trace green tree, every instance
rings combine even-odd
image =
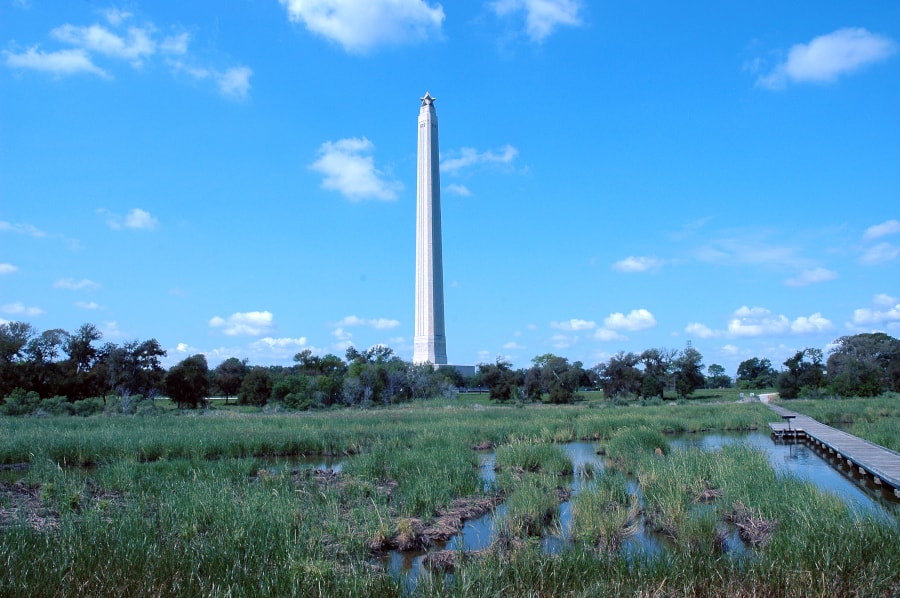
[[[771,363],[768,359],[760,359],[755,357],[750,359],[742,361],[738,366],[736,378],[739,388],[748,389],[758,389],[771,388],[776,385],[777,376],[777,372],[772,368]]]
[[[731,386],[732,382],[731,378],[727,375],[724,366],[717,364],[712,364],[707,367],[706,388],[728,388]]]
[[[642,388],[642,371],[636,367],[640,361],[639,356],[632,352],[625,353],[621,351],[614,355],[604,364],[598,364],[594,369],[601,387],[607,397],[625,397],[639,394]]]
[[[837,339],[827,361],[828,378],[835,393],[844,396],[875,396],[889,390],[900,390],[900,340],[883,333],[862,333]]]
[[[648,349],[641,353],[640,362],[643,366],[643,374],[640,394],[644,398],[659,397],[664,399],[664,392],[668,384],[671,372],[673,358],[675,354],[674,350],[660,349]]]
[[[702,354],[692,347],[687,347],[672,361],[674,383],[678,396],[683,398],[691,395],[697,389],[702,387],[705,381],[703,373]]]
[[[232,357],[225,360],[216,367],[213,371],[212,380],[215,385],[224,396],[226,406],[229,397],[236,396],[241,387],[244,378],[249,370],[246,359],[242,361],[235,357]]]
[[[488,387],[489,391],[489,398],[503,402],[510,400],[513,392],[513,388],[517,386],[517,373],[512,370],[512,363],[498,356],[494,364],[479,364],[478,368],[481,379],[484,385]]]
[[[206,405],[206,399],[209,394],[209,371],[207,361],[204,355],[198,354],[187,358],[170,368],[165,378],[165,386],[168,396],[177,403],[180,408],[188,407],[193,409],[202,404]]]
[[[812,348],[807,348],[798,352],[783,363],[787,369],[779,374],[777,381],[777,387],[781,397],[787,399],[796,398],[802,395],[817,395],[819,390],[825,381],[825,373],[822,350]]]
[[[265,405],[271,397],[273,388],[272,380],[268,369],[263,367],[253,367],[244,378],[238,393],[238,403],[261,406]]]

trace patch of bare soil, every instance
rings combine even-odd
[[[732,512],[723,514],[723,520],[736,526],[740,537],[744,542],[754,547],[766,544],[771,538],[777,527],[777,521],[764,519],[760,512],[748,507],[739,501],[733,504]]]
[[[59,513],[45,506],[41,497],[40,487],[27,485],[21,481],[13,483],[0,482],[0,530],[5,530],[15,526],[24,524],[36,531],[46,533],[53,533],[58,530],[60,522]]]

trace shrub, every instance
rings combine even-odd
[[[40,398],[37,392],[33,391],[26,392],[23,388],[16,388],[6,398],[4,403],[0,408],[5,415],[16,416],[31,414],[37,409],[40,403]]]
[[[102,398],[98,397],[95,397],[73,402],[73,415],[85,417],[96,414],[102,413],[104,409],[104,402]]]

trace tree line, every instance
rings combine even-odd
[[[542,401],[555,404],[572,403],[583,389],[601,389],[608,398],[686,398],[700,388],[777,389],[784,398],[831,395],[846,396],[871,396],[900,389],[900,341],[883,333],[868,333],[842,337],[834,342],[827,359],[821,350],[810,348],[795,352],[777,372],[768,359],[755,357],[741,362],[733,380],[719,364],[711,364],[704,375],[703,356],[691,345],[681,350],[654,348],[639,353],[621,352],[592,367],[549,353],[534,357],[529,367],[516,369],[504,358],[478,365],[475,376],[466,379],[455,368],[416,364],[401,359],[388,347],[379,345],[363,351],[350,346],[343,358],[333,354],[315,355],[308,349],[295,354],[292,366],[249,366],[247,361],[230,357],[211,370],[203,354],[191,355],[166,370],[159,361],[168,354],[155,339],[122,343],[102,342],[102,332],[92,324],[85,324],[71,333],[58,328],[40,332],[26,322],[0,323],[0,410],[7,413],[25,413],[45,407],[60,412],[86,412],[102,408],[108,397],[129,398],[128,405],[166,395],[183,407],[202,407],[211,395],[259,406],[275,403],[289,409],[302,409],[389,404],[420,398],[450,396],[458,388],[484,389],[496,401]]]

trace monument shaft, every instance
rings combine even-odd
[[[427,91],[423,98],[418,119],[417,202],[415,331],[413,363],[447,364],[444,312],[441,223],[438,133],[438,122],[433,99]]]

